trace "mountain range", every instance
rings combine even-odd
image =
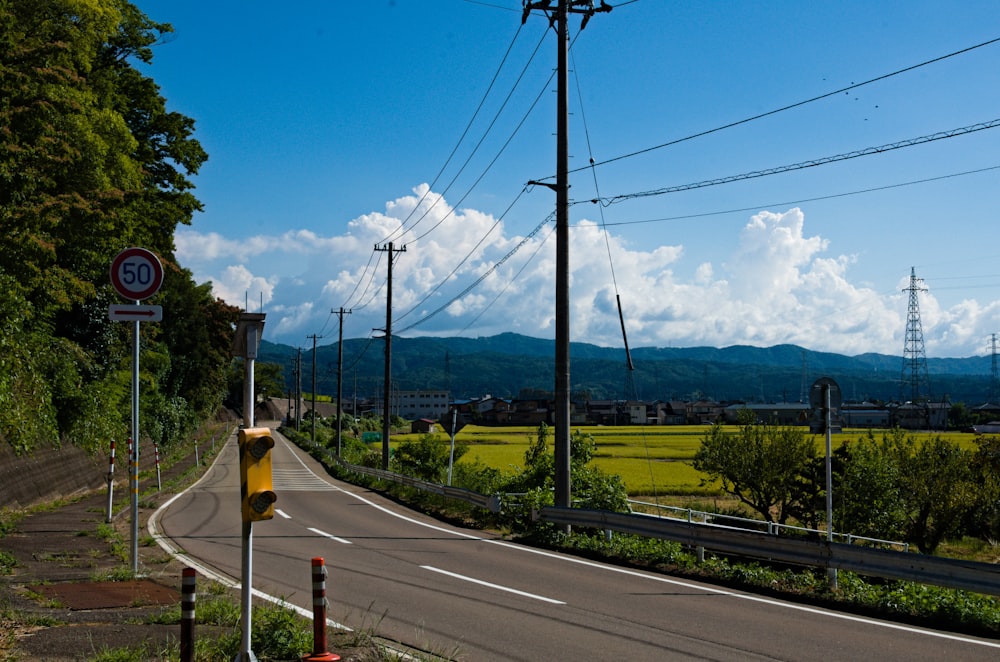
[[[899,356],[869,353],[852,356],[813,351],[794,345],[672,348],[646,347],[631,350],[633,368],[629,370],[625,349],[571,342],[571,388],[574,395],[600,399],[691,400],[706,398],[722,401],[767,402],[797,402],[807,398],[810,385],[820,376],[836,379],[845,401],[904,401],[911,392],[910,360]],[[455,400],[488,395],[507,398],[553,391],[555,341],[508,333],[493,336],[473,338],[392,337],[392,379],[395,390],[447,390]],[[983,357],[926,359],[929,398],[978,405],[997,397],[992,389],[993,357]],[[380,397],[384,378],[384,341],[380,339],[350,339],[343,341],[343,397]],[[316,391],[322,394],[336,394],[338,347],[336,343],[315,347]],[[299,348],[262,341],[257,360],[281,364],[288,390],[292,390]],[[302,392],[311,392],[313,373],[313,349],[302,349],[301,354]]]

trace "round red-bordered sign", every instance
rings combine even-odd
[[[130,300],[141,300],[149,297],[157,292],[162,284],[163,276],[162,266],[155,254],[146,249],[133,247],[122,250],[113,260],[110,271],[111,282],[116,291],[123,297]]]

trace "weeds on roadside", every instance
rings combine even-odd
[[[124,541],[113,525],[105,523],[99,523],[96,528],[96,535],[108,544],[113,555],[124,563],[128,561],[130,553]]]

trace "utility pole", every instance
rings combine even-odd
[[[555,487],[554,502],[557,507],[571,507],[570,443],[570,319],[569,282],[570,278],[569,255],[569,146],[568,135],[569,95],[568,72],[568,14],[574,13],[583,15],[581,31],[595,12],[609,12],[612,8],[602,0],[599,8],[595,8],[592,0],[555,0],[539,0],[525,3],[522,18],[522,25],[534,9],[543,11],[556,31],[558,55],[557,62],[557,115],[556,196],[556,241],[555,327],[555,402],[554,439]]]
[[[343,327],[345,314],[351,314],[352,310],[345,310],[342,306],[337,314],[339,318],[338,350],[337,389],[337,404],[336,413],[337,419],[336,438],[336,457],[340,458],[342,449],[342,425],[343,409],[342,405],[343,391]]]
[[[301,410],[302,406],[301,373],[301,348],[297,348],[296,366],[295,373],[295,378],[296,382],[295,386],[296,396],[296,409],[295,430],[298,431],[300,430],[302,414]]]
[[[388,470],[389,464],[390,420],[391,373],[391,333],[392,311],[392,269],[394,252],[405,252],[405,246],[395,250],[393,242],[389,242],[380,248],[377,244],[373,250],[388,253],[387,276],[387,288],[386,311],[384,372],[383,399],[382,470]]]
[[[315,334],[311,335],[306,338],[312,338],[313,343],[312,354],[312,381],[311,392],[312,412],[311,419],[312,423],[311,428],[311,441],[314,446],[316,443],[316,420],[317,416],[316,405],[316,392],[317,388],[316,379],[316,361],[317,363],[316,350],[317,338],[322,338],[322,336],[318,336]]]

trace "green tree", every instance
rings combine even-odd
[[[627,510],[627,492],[620,476],[609,474],[591,464],[596,448],[594,436],[577,430],[572,433],[570,439],[570,463],[571,493],[575,507],[621,511]],[[538,505],[552,505],[555,479],[554,451],[549,440],[549,426],[543,422],[539,426],[525,453],[524,466],[510,477],[501,491],[512,493],[532,493]]]
[[[834,520],[838,529],[860,536],[888,539],[899,539],[905,535],[905,506],[900,475],[902,460],[912,453],[912,446],[902,431],[897,429],[888,434],[884,434],[881,441],[876,440],[872,432],[856,441],[843,444],[837,451],[843,460],[835,477],[834,504]]]
[[[134,66],[152,62],[152,47],[171,26],[154,23],[126,0],[0,0],[0,228],[0,352],[11,365],[0,371],[0,434],[22,451],[44,440],[69,439],[89,449],[123,433],[128,419],[129,328],[107,320],[107,305],[116,300],[108,282],[108,267],[115,253],[129,245],[142,245],[156,252],[166,268],[164,288],[156,301],[169,307],[163,323],[142,326],[144,425],[150,434],[173,436],[220,401],[231,333],[232,308],[210,297],[208,285],[198,288],[174,259],[173,231],[200,207],[189,180],[208,156],[193,137],[193,120],[169,111],[155,83]]]
[[[879,442],[870,434],[848,446],[835,492],[837,519],[842,530],[872,537],[902,539],[917,546],[921,552],[931,554],[949,536],[959,533],[984,501],[980,495],[989,491],[985,475],[976,471],[976,454],[938,436],[918,440],[898,429],[883,434]]]
[[[977,447],[972,460],[973,481],[979,486],[976,496],[975,508],[968,516],[964,529],[984,539],[993,540],[1000,538],[1000,436],[979,436],[976,441]]]
[[[422,434],[418,440],[406,440],[399,444],[392,457],[392,469],[396,472],[415,477],[429,482],[444,483],[446,479],[451,456],[451,446],[447,441],[443,441],[433,434]],[[456,444],[455,449],[455,462],[468,451],[468,444]]]
[[[972,470],[972,453],[939,436],[922,440],[912,455],[904,460],[900,473],[901,490],[906,504],[906,540],[916,544],[922,553],[933,554],[941,542],[958,531],[966,515],[974,509],[979,488],[975,482]]]
[[[717,423],[705,434],[693,460],[693,468],[706,474],[703,484],[720,482],[724,491],[731,494],[769,521],[784,523],[794,510],[802,511],[809,507],[801,503],[802,494],[801,483],[816,455],[816,447],[803,428],[781,427],[765,423],[756,423],[748,416],[743,415],[738,433],[732,434]]]

